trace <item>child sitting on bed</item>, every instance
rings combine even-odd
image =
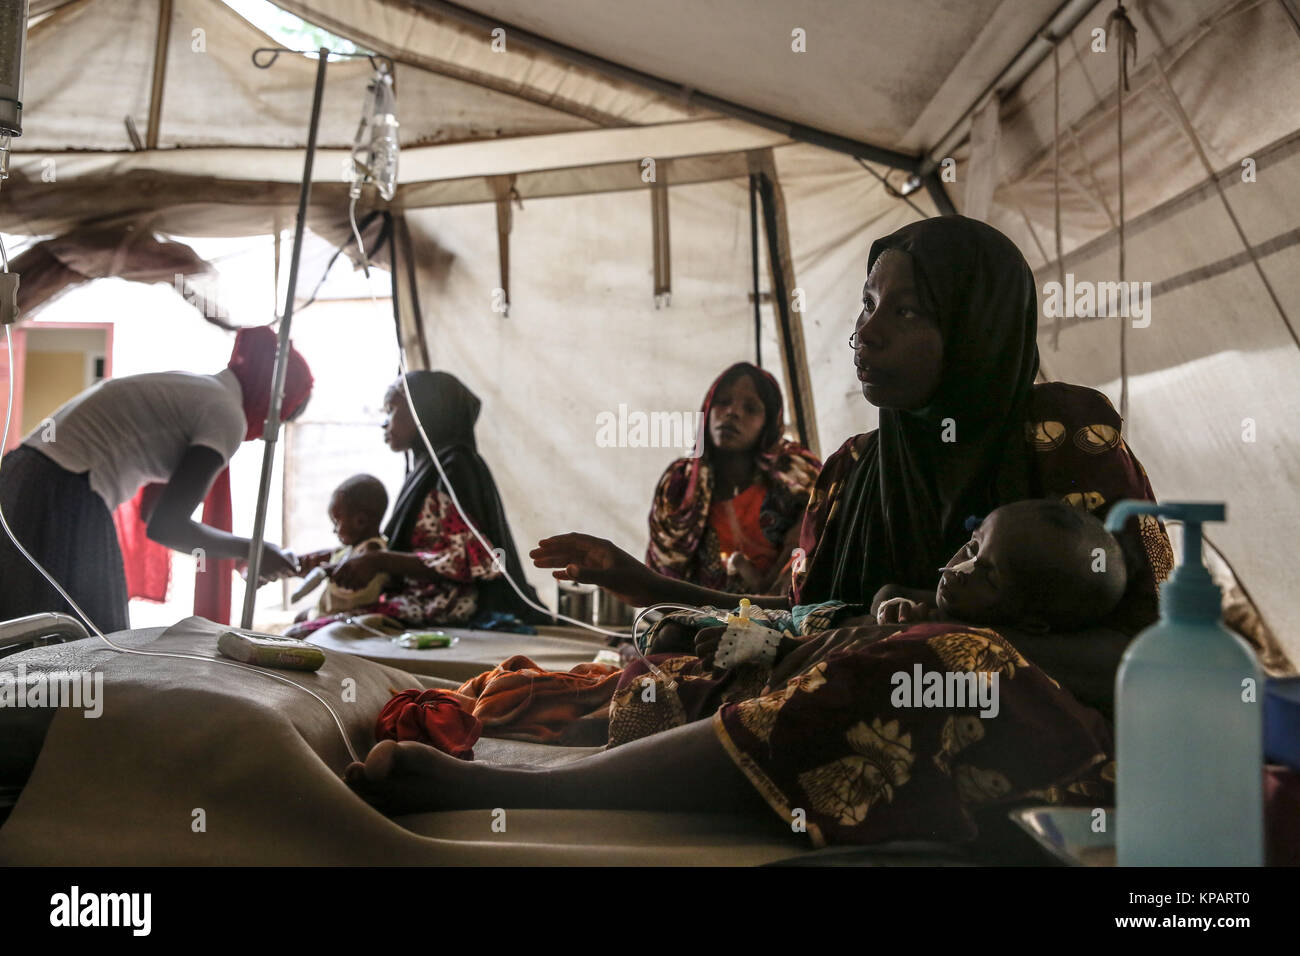
[[[950,620],[983,625],[1002,624],[1033,632],[1079,630],[1099,622],[1118,604],[1127,584],[1126,564],[1119,544],[1094,515],[1056,500],[1030,499],[1001,506],[988,515],[975,530],[970,541],[944,567],[937,587],[933,592],[887,585],[875,595],[870,615],[840,622],[840,626]]]
[[[310,553],[300,558],[300,565],[306,576],[303,586],[295,593],[294,600],[298,600],[326,581],[326,586],[315,609],[300,613],[298,620],[333,614],[375,604],[388,583],[389,576],[384,573],[377,574],[363,587],[355,590],[341,587],[328,579],[329,569],[357,554],[387,549],[387,543],[379,529],[388,504],[387,493],[382,483],[372,475],[360,474],[347,479],[335,489],[330,498],[328,514],[343,548]]]

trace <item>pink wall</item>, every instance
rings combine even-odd
[[[10,432],[4,450],[8,451],[17,445],[23,437],[21,425],[23,414],[23,395],[25,383],[26,326],[11,327],[14,358],[14,403],[11,415]],[[105,333],[105,378],[112,377],[113,357],[113,340],[114,328],[112,323],[39,322],[31,326],[43,329],[102,329]],[[0,407],[3,407],[8,388],[9,364],[8,350],[0,347]],[[0,416],[0,430],[4,419]]]

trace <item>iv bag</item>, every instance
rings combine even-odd
[[[399,125],[395,115],[396,106],[391,74],[384,70],[377,70],[368,88],[366,105],[353,151],[353,184],[356,191],[366,182],[373,182],[384,200],[392,200],[396,191],[399,144],[397,131]]]

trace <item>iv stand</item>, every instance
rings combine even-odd
[[[264,429],[264,450],[256,511],[247,564],[247,578],[241,620],[241,628],[251,628],[260,572],[271,478],[281,422],[281,411],[300,258],[306,217],[311,193],[312,173],[328,57],[367,57],[374,66],[376,60],[387,62],[391,73],[392,59],[379,54],[335,52],[321,46],[318,51],[318,62],[302,181],[296,218],[285,308],[278,330],[277,353],[267,418]],[[253,64],[260,69],[269,69],[282,52],[295,53],[301,52],[279,47],[266,47],[255,50],[252,55]],[[259,54],[270,54],[269,58],[259,59]]]
[[[278,330],[277,352],[268,412],[264,430],[264,448],[257,503],[247,565],[247,576],[240,627],[251,629],[260,572],[271,478],[281,422],[280,418],[299,265],[312,182],[312,172],[327,63],[332,51],[322,46],[318,51],[318,62],[302,182],[297,211],[285,308]],[[269,68],[281,52],[295,52],[272,48],[262,48],[253,52],[253,64],[263,69]],[[272,56],[264,63],[258,62],[258,53],[271,52]]]

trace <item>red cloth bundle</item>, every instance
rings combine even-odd
[[[460,759],[473,760],[473,746],[482,734],[482,723],[467,711],[460,698],[453,692],[435,689],[419,690],[413,689],[396,693],[380,712],[375,729],[375,739],[412,740],[427,744]]]
[[[603,736],[607,708],[617,686],[621,669],[610,664],[582,663],[565,672],[547,671],[525,656],[516,655],[458,687],[458,698],[467,701],[474,714],[488,730],[488,736],[548,743],[564,743],[571,740],[585,718],[599,719]]]

